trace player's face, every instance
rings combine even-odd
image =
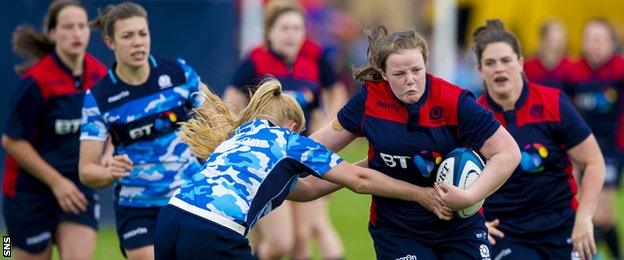
[[[382,72],[383,78],[388,81],[392,91],[397,98],[403,102],[409,104],[417,102],[425,91],[426,79],[426,65],[422,53],[419,49],[416,48],[412,49],[406,49],[389,55],[386,61],[386,70]]]
[[[479,68],[482,76],[485,81],[486,87],[489,93],[505,97],[510,95],[514,90],[521,89],[523,84],[522,77],[523,68],[522,67],[523,59],[518,57],[509,44],[505,42],[495,42],[487,45],[482,54]]]
[[[49,33],[50,38],[55,42],[57,51],[63,55],[72,56],[82,55],[86,50],[90,35],[90,30],[88,24],[88,19],[85,10],[79,7],[69,5],[71,6],[64,7],[58,14],[56,27],[51,29]]]
[[[136,16],[131,18],[116,21],[114,25],[114,39],[107,41],[109,46],[115,53],[116,59],[118,63],[122,63],[131,67],[139,67],[147,65],[147,62],[150,51],[151,39],[147,21],[144,17]]]
[[[583,34],[583,44],[582,48],[584,56],[590,63],[595,64],[601,64],[607,61],[612,55],[614,51],[614,44],[608,28],[602,24],[598,23],[589,23],[585,28]]]
[[[547,51],[553,50],[551,51],[561,52],[565,51],[567,39],[566,31],[562,24],[558,23],[555,23],[549,26],[548,32],[544,37],[542,42],[543,48]]]
[[[282,55],[286,56],[287,59],[292,60],[296,57],[299,52],[305,37],[305,25],[304,18],[300,13],[293,11],[282,13],[277,19],[276,19],[267,36],[270,44],[274,51],[275,51]]]

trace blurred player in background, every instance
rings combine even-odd
[[[558,89],[544,87],[522,79],[523,60],[518,39],[504,27],[500,20],[488,20],[486,25],[477,28],[473,34],[473,49],[478,59],[478,66],[485,83],[486,93],[479,98],[478,102],[494,112],[495,117],[512,135],[520,147],[522,154],[520,165],[502,187],[487,199],[483,208],[488,224],[490,238],[496,259],[570,259],[572,255],[589,260],[596,250],[593,234],[592,218],[596,209],[599,195],[604,179],[605,166],[597,143],[589,127],[578,114],[566,95]],[[570,158],[584,171],[579,202],[575,197],[577,190]]]
[[[51,259],[51,243],[57,243],[61,259],[90,259],[95,249],[99,209],[97,194],[91,189],[81,184],[78,175],[79,130],[82,104],[85,92],[106,74],[106,67],[86,51],[90,36],[87,13],[83,6],[74,0],[54,1],[49,7],[44,22],[44,33],[39,32],[29,26],[23,25],[17,27],[13,36],[13,49],[17,54],[30,60],[15,69],[20,75],[20,80],[14,92],[2,144],[8,155],[3,183],[4,214],[9,236],[14,240],[15,259]]]
[[[272,0],[267,4],[264,16],[265,43],[251,51],[236,71],[231,84],[225,89],[224,102],[231,104],[231,110],[235,113],[245,106],[255,85],[266,75],[273,75],[283,84],[285,93],[294,97],[302,107],[307,121],[306,130],[302,134],[306,135],[313,132],[332,118],[347,99],[347,91],[343,84],[339,82],[328,56],[323,47],[306,37],[304,11],[297,1],[281,0]],[[326,208],[327,202],[324,198],[304,204],[288,202],[265,218],[257,225],[259,238],[256,255],[261,259],[272,259],[289,254],[294,259],[308,259],[312,256],[309,247],[311,236],[315,237],[322,257],[326,259],[341,259],[344,255],[342,244],[331,223]]]
[[[394,32],[389,34],[385,26],[379,25],[371,32],[369,39],[368,64],[356,71],[355,77],[365,83],[341,110],[332,123],[311,135],[332,150],[340,150],[360,135],[369,141],[368,166],[399,180],[403,180],[421,187],[421,196],[418,203],[374,196],[371,204],[369,229],[378,259],[480,259],[492,257],[483,216],[478,214],[465,218],[454,217],[434,206],[439,200],[452,210],[466,208],[485,198],[497,189],[510,175],[520,159],[520,154],[516,144],[506,130],[493,118],[492,113],[477,104],[469,92],[427,73],[426,68],[428,52],[425,40],[413,30]],[[435,175],[434,171],[447,153],[460,146],[468,146],[484,155],[488,161],[479,179],[471,188],[464,190],[444,184],[434,187]]]
[[[200,105],[200,99],[192,94],[198,91],[200,80],[195,71],[183,61],[157,58],[150,54],[151,39],[147,19],[147,13],[143,7],[133,3],[126,2],[106,7],[93,22],[93,26],[99,28],[106,44],[114,52],[116,60],[106,77],[86,94],[84,105],[80,141],[80,181],[91,187],[103,187],[115,182],[115,211],[117,232],[122,253],[130,259],[154,259],[153,236],[157,217],[161,207],[166,205],[173,194],[187,176],[198,171],[200,165],[188,146],[179,138],[178,123],[188,119],[193,107]],[[107,138],[112,138],[115,153],[108,163],[100,164]]]
[[[555,87],[562,90],[570,72],[571,66],[573,62],[567,55],[567,35],[565,27],[560,21],[555,20],[551,20],[544,23],[540,29],[540,43],[538,52],[536,56],[528,59],[524,62],[524,71],[529,81],[534,82],[541,85]]]
[[[624,58],[616,53],[616,38],[614,29],[610,23],[606,20],[600,18],[591,20],[585,25],[583,32],[582,59],[574,64],[569,74],[569,83],[567,90],[580,114],[590,126],[598,142],[605,160],[606,167],[605,186],[599,200],[599,207],[594,217],[597,241],[605,240],[613,256],[617,259],[621,258],[620,243],[615,225],[613,199],[616,191],[619,187],[624,163],[624,143],[618,143],[618,136],[624,132],[623,112],[624,100]]]

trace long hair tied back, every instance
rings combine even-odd
[[[202,84],[200,93],[204,99],[203,105],[195,110],[195,115],[192,119],[181,123],[181,138],[188,144],[195,155],[201,158],[207,158],[214,150],[217,146],[232,134],[235,129],[245,122],[256,119],[265,119],[276,125],[281,125],[287,120],[291,120],[298,124],[299,127],[298,131],[301,131],[305,125],[305,120],[302,109],[299,105],[293,98],[282,93],[282,85],[276,78],[266,78],[259,86],[252,96],[248,105],[241,111],[239,120],[233,118],[225,103],[206,86]]]

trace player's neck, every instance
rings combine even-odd
[[[542,51],[540,54],[540,59],[544,67],[549,70],[553,70],[559,63],[563,56],[563,52],[549,51]]]
[[[148,63],[138,67],[130,66],[126,64],[122,63],[117,63],[116,68],[115,66],[115,71],[120,80],[121,80],[127,84],[132,85],[140,85],[146,82],[149,76],[150,72],[150,67]]]
[[[63,63],[64,64],[72,71],[72,76],[77,76],[82,75],[83,69],[84,55],[86,54],[82,53],[78,55],[68,55],[57,49],[55,51],[58,56]]]

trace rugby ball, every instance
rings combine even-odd
[[[449,153],[439,166],[436,178],[436,183],[446,183],[457,187],[461,189],[467,189],[478,179],[484,167],[484,163],[481,159],[479,155],[469,148],[457,148]],[[482,200],[475,204],[466,208],[458,210],[457,215],[462,218],[467,218],[475,214],[481,207],[484,201]]]

